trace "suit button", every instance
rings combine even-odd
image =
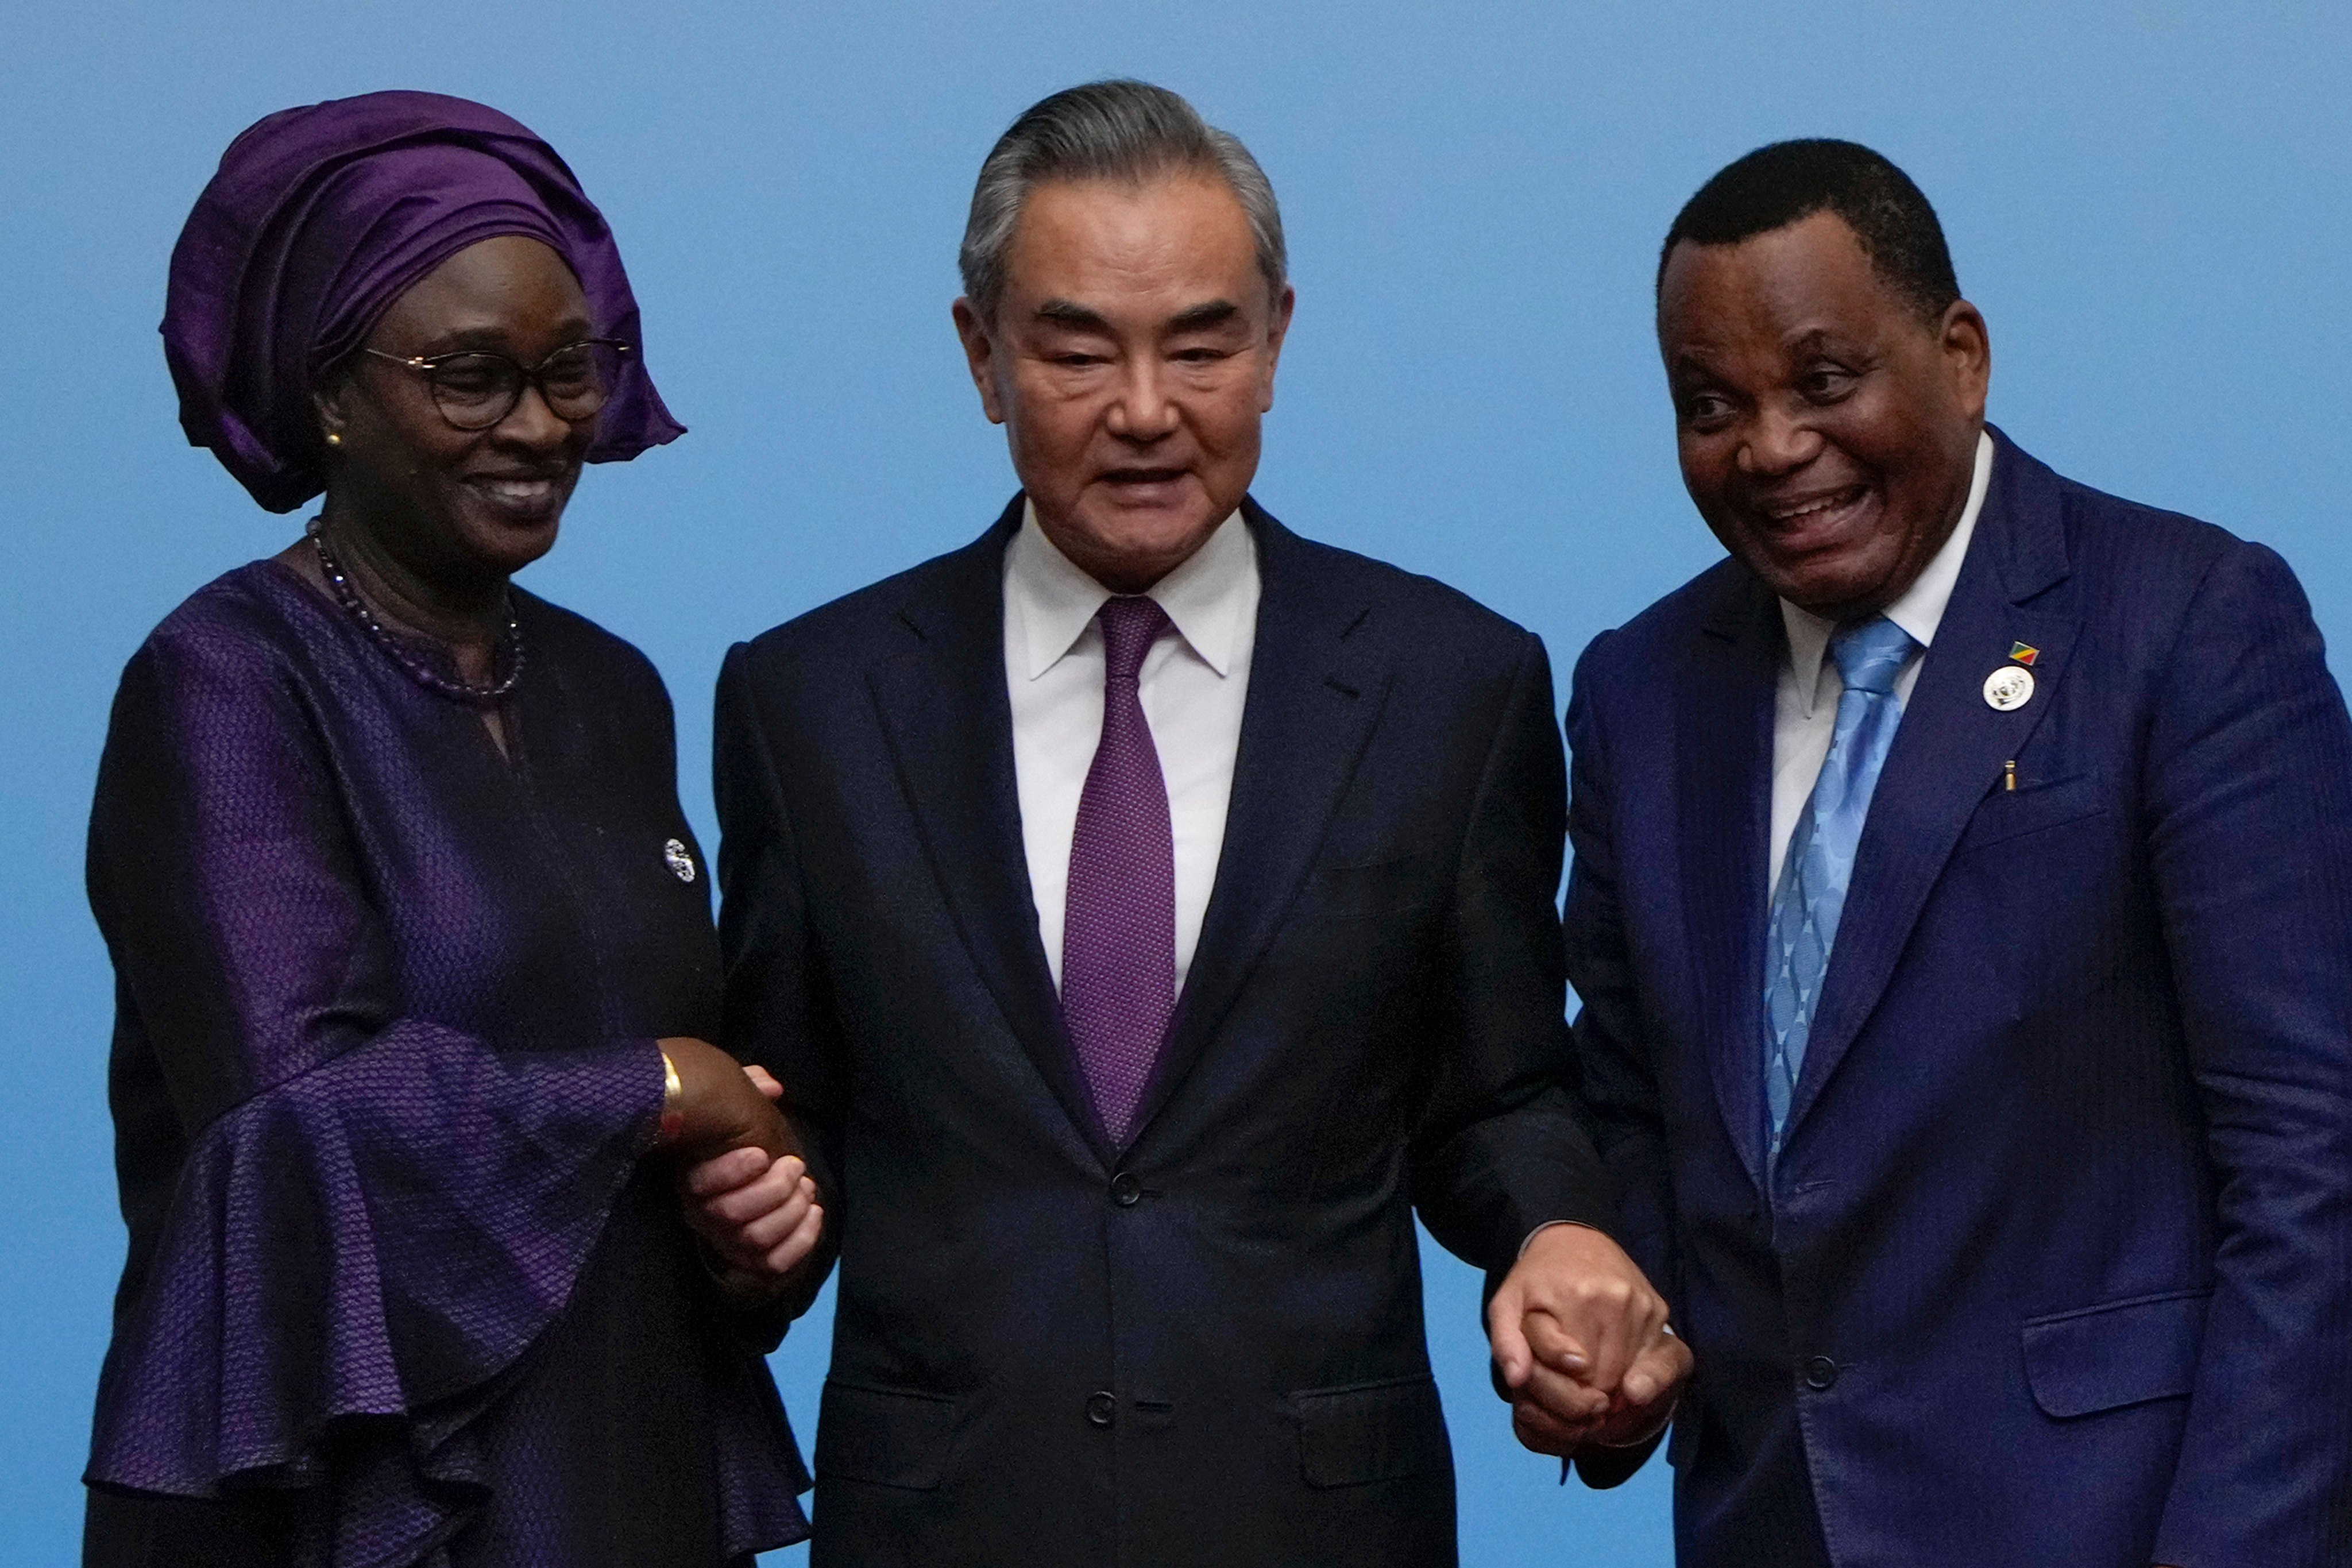
[[[1806,1387],[1818,1392],[1825,1392],[1832,1388],[1837,1381],[1841,1368],[1832,1358],[1816,1355],[1804,1363],[1803,1374]]]
[[[1108,1428],[1114,1424],[1117,1404],[1115,1396],[1108,1391],[1098,1391],[1088,1397],[1086,1404],[1086,1413],[1087,1421],[1096,1426]]]
[[[1143,1187],[1139,1178],[1131,1173],[1121,1171],[1113,1179],[1109,1189],[1114,1202],[1120,1206],[1134,1206],[1143,1195]]]

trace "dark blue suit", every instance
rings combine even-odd
[[[1499,1271],[1538,1222],[1607,1215],[1607,1180],[1562,1085],[1569,1055],[1556,907],[1565,813],[1564,765],[1540,642],[1436,583],[1301,540],[1251,506],[1264,587],[1224,845],[1193,964],[1128,1145],[1105,1141],[1075,1061],[1040,941],[1022,846],[1002,637],[1003,552],[1022,514],[1017,501],[981,541],[736,647],[720,682],[718,763],[730,1043],[775,1071],[810,1142],[841,1263],[834,1354],[817,1433],[816,1564],[1442,1566],[1455,1557],[1451,1456],[1424,1344],[1414,1212],[1459,1256]]]
[[[1622,1234],[1668,1293],[1699,1365],[1671,1438],[1683,1568],[2318,1568],[2352,1560],[2352,728],[2299,587],[2277,555],[2200,522],[2128,504],[2063,479],[2001,438],[1973,542],[1876,787],[1778,1166],[1766,1173],[1759,1017],[1775,682],[1786,651],[1776,600],[1749,571],[1727,561],[1590,647],[1575,677],[1569,942],[1580,1058],[1604,1155],[1622,1184]],[[1997,712],[1980,685],[2020,642],[2036,650],[2032,701]]]

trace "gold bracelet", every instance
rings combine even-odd
[[[682,1081],[673,1061],[666,1051],[656,1047],[664,1067],[665,1080],[663,1108],[665,1114],[676,1110],[683,1096]]]

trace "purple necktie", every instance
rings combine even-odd
[[[1097,615],[1107,651],[1102,733],[1079,800],[1069,867],[1062,979],[1064,1014],[1098,1114],[1112,1142],[1125,1142],[1175,1001],[1175,928],[1172,832],[1165,782],[1139,696],[1139,672],[1149,648],[1173,623],[1150,597],[1121,595],[1108,599]]]

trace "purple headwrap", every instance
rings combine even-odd
[[[545,242],[567,261],[583,288],[595,332],[632,345],[620,384],[603,410],[589,461],[625,460],[682,434],[644,367],[638,310],[607,225],[553,149],[515,121],[471,100],[423,92],[384,91],[278,111],[236,138],[192,212],[172,257],[163,336],[190,443],[208,447],[266,509],[289,511],[324,489],[323,454],[308,400],[320,376],[352,353],[403,293],[453,254],[484,238],[519,234]]]

